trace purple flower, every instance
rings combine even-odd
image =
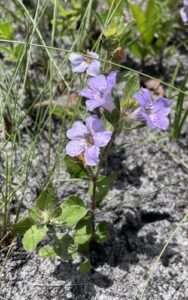
[[[116,82],[116,72],[112,71],[107,77],[103,75],[99,75],[94,78],[92,78],[88,79],[88,87],[85,88],[80,91],[80,95],[85,97],[89,100],[86,101],[86,105],[89,110],[92,111],[96,108],[101,106],[107,110],[111,112],[115,107],[114,102],[114,100],[111,94],[111,89],[115,86]]]
[[[96,115],[92,115],[86,119],[86,125],[79,121],[74,122],[71,129],[67,130],[67,137],[72,141],[69,141],[66,147],[66,154],[72,157],[76,157],[80,155],[80,154],[84,154],[86,165],[93,166],[97,165],[99,163],[99,159],[100,147],[105,147],[109,142],[111,138],[112,132],[110,131],[105,131],[104,125],[103,121],[99,119]]]
[[[97,76],[99,73],[100,66],[100,62],[97,60],[99,57],[99,55],[97,53],[88,51],[87,54],[90,57],[85,57],[79,54],[73,53],[69,56],[69,60],[71,61],[72,65],[72,70],[75,74],[76,72],[80,73],[84,72],[86,71],[88,75],[93,76]]]
[[[180,13],[182,20],[182,21],[186,23],[187,21],[188,23],[188,0],[184,0],[183,3],[184,7],[181,8]]]
[[[144,88],[141,88],[140,92],[134,94],[133,98],[137,100],[139,102],[140,106],[140,107],[135,110],[132,114],[132,118],[138,120],[142,121],[146,121],[147,126],[151,126],[158,127],[164,130],[168,128],[169,124],[169,120],[167,117],[170,111],[170,101],[167,99],[163,97],[159,97],[159,98],[153,101],[152,102],[151,95],[151,94],[149,90]]]

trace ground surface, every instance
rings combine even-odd
[[[188,300],[188,222],[184,223],[177,231],[165,250],[155,269],[156,259],[177,226],[187,212],[188,192],[187,186],[188,160],[188,149],[186,140],[183,136],[178,144],[171,143],[167,135],[155,130],[142,129],[135,132],[126,138],[123,134],[118,141],[116,151],[108,158],[111,171],[117,171],[118,181],[112,188],[103,204],[102,210],[96,214],[98,220],[107,220],[111,223],[109,242],[102,245],[93,245],[91,256],[93,269],[90,275],[79,275],[76,264],[62,263],[59,259],[47,260],[40,258],[37,253],[28,254],[23,249],[18,240],[13,247],[12,255],[7,260],[5,266],[1,268],[0,279],[0,300],[113,300],[139,300],[151,270],[154,269],[153,279],[148,284],[145,295],[145,300]],[[48,131],[44,130],[38,141],[38,146],[31,155],[31,163],[26,187],[16,193],[11,212],[14,217],[18,201],[23,200],[22,211],[23,215],[27,208],[31,207],[43,182],[47,175],[47,161],[48,144],[47,139]],[[181,63],[181,75],[174,84],[178,86],[188,68],[187,54],[178,52],[164,61],[164,72],[159,74],[157,62],[152,58],[149,66],[145,67],[144,72],[151,74],[158,78],[162,77],[165,81],[170,82],[177,62]],[[21,132],[21,141],[15,155],[15,171],[13,183],[13,188],[25,180],[23,171],[28,152],[32,144],[32,134],[28,135],[23,125]],[[87,186],[80,184],[65,184],[55,187],[60,202],[70,194],[77,193],[83,195],[87,190]],[[59,126],[55,125],[53,131],[52,161],[55,157],[53,150],[58,142]],[[3,157],[0,156],[0,187],[5,179],[3,175],[5,169]],[[138,62],[132,63],[128,57],[125,64],[139,70]],[[61,167],[57,175],[58,180],[68,177]],[[0,254],[0,266],[4,265],[5,259],[5,254],[3,250]],[[10,155],[10,144],[6,145],[5,152]],[[32,132],[33,124],[26,120],[27,125]],[[184,132],[188,132],[186,127]],[[2,139],[0,134],[0,144]]]
[[[140,298],[142,292],[150,271],[165,244],[177,225],[186,213],[187,205],[187,170],[188,158],[186,145],[182,141],[177,145],[170,143],[167,135],[154,130],[142,129],[127,137],[123,135],[119,138],[115,153],[109,157],[111,169],[116,171],[118,175],[118,181],[112,188],[102,207],[102,211],[97,213],[98,220],[103,219],[107,220],[111,223],[110,230],[110,239],[108,243],[101,245],[93,245],[91,256],[93,267],[92,273],[88,275],[80,275],[77,271],[77,266],[67,262],[63,263],[59,259],[47,260],[43,259],[36,253],[27,254],[17,242],[15,245],[12,255],[7,261],[2,275],[0,296],[1,300],[62,300],[66,299],[83,300],[89,299],[96,300],[124,299],[131,300],[136,300]],[[186,222],[178,231],[167,247],[158,265],[153,278],[146,291],[145,299],[152,300],[183,300],[188,299],[188,223]],[[35,155],[28,187],[24,199],[24,207],[31,206],[36,196],[39,180],[45,175],[46,136],[44,132]],[[66,183],[57,189],[59,200],[70,194],[78,191],[82,195],[87,187],[80,184],[74,185]],[[58,178],[65,178],[66,173],[60,173]],[[37,168],[39,162],[43,162],[43,168]],[[1,252],[1,263],[5,257]],[[23,145],[23,153],[27,147]],[[120,147],[123,142],[127,144]],[[156,142],[156,137],[160,139]]]

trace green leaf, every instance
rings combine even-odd
[[[80,245],[87,243],[91,239],[92,235],[92,231],[91,220],[92,219],[88,218],[80,221],[79,222],[76,226],[75,228],[75,232],[73,237],[74,241],[75,244]]]
[[[56,257],[56,254],[52,246],[50,245],[47,245],[43,246],[41,249],[40,247],[39,254],[40,256],[44,258],[52,258]]]
[[[129,78],[126,84],[124,91],[124,98],[121,102],[121,107],[124,108],[129,108],[130,104],[131,106],[132,104],[130,101],[132,98],[135,92],[137,92],[139,89],[140,88],[139,77],[137,74],[132,74]]]
[[[131,10],[133,16],[136,22],[137,26],[139,30],[142,35],[147,31],[146,18],[145,14],[142,10],[139,5],[131,3],[129,3],[129,6]]]
[[[108,121],[110,123],[115,127],[118,125],[120,118],[120,110],[116,108],[117,109],[115,109],[111,112],[110,112],[106,110],[104,111],[104,115],[105,117]]]
[[[10,47],[8,51],[8,47],[6,52],[10,54],[6,56],[5,55],[5,60],[11,61],[13,62],[17,62],[17,61],[19,58],[24,48],[25,47],[21,44],[18,45],[13,47],[14,48]]]
[[[44,211],[46,210],[50,210],[54,208],[56,203],[56,197],[54,195],[53,190],[52,188],[48,188],[41,192],[41,193],[37,200],[37,206],[38,206],[40,210]]]
[[[3,22],[1,19],[0,24],[0,38],[3,39],[11,40],[13,39],[13,35],[14,29],[12,25],[13,25],[13,23],[9,21],[7,22]]]
[[[101,222],[97,225],[95,235],[96,233],[95,240],[98,242],[106,242],[108,240],[109,236],[108,228],[109,224],[108,222],[104,221]]]
[[[69,110],[68,109],[67,107],[66,109],[65,111],[65,107],[64,107],[61,105],[56,104],[58,105],[53,105],[52,114],[61,119],[64,117],[65,113],[66,110]]]
[[[79,196],[75,195],[70,195],[72,196],[68,196],[70,197],[64,201],[61,205],[62,208],[68,207],[72,205],[78,205],[84,207],[86,206],[84,202]]]
[[[58,218],[61,214],[62,213],[62,209],[59,207],[55,207],[50,210],[41,210],[36,206],[30,209],[29,209],[28,213],[30,218],[35,222],[39,224],[46,224],[51,221],[54,221],[54,219]]]
[[[62,221],[68,226],[72,226],[74,225],[84,217],[87,213],[87,209],[81,206],[77,205],[64,206],[64,208],[62,204],[62,212],[60,216],[58,217],[58,221]]]
[[[25,249],[25,250],[29,251],[33,251],[35,249],[39,242],[41,242],[45,237],[48,230],[48,229],[45,225],[40,227],[35,225],[33,225],[30,229],[26,231],[22,240],[23,245]]]
[[[91,268],[91,265],[89,260],[87,259],[81,263],[79,267],[79,272],[82,274],[90,273],[89,272]]]
[[[75,253],[76,249],[74,243],[73,238],[68,234],[63,233],[58,236],[57,235],[54,239],[53,248],[56,254],[64,259],[68,260],[72,259],[72,254]]]
[[[153,39],[159,25],[161,21],[161,16],[160,7],[157,0],[148,0],[146,10],[147,11],[143,12],[139,5],[134,4],[129,2],[129,6],[131,10],[133,16],[136,22],[138,30],[140,31],[142,40],[146,46],[150,45]]]
[[[83,244],[80,244],[76,247],[78,247],[77,251],[79,252],[77,253],[80,253],[85,256],[88,256],[89,254],[90,246],[89,239],[88,242],[87,242]]]
[[[130,48],[131,52],[138,58],[140,59],[142,58],[144,53],[142,49],[142,48],[138,42],[133,42],[132,44],[131,42]]]
[[[42,192],[38,198],[37,201],[37,206],[40,210],[39,212],[36,208],[37,214],[40,214],[40,220],[46,223],[61,215],[62,209],[59,207],[55,207],[57,200],[55,196],[52,188],[49,187],[43,191]]]
[[[38,223],[42,223],[43,221],[43,217],[40,209],[36,206],[31,208],[28,210],[29,217],[34,221]]]
[[[13,225],[12,230],[13,235],[17,236],[22,235],[31,227],[34,223],[32,219],[28,217],[26,217],[15,224]]]
[[[0,50],[6,53],[7,53],[11,54],[12,52],[12,48],[6,47],[2,45],[0,45]]]
[[[14,49],[14,55],[17,60],[20,56],[24,48],[24,45],[21,44],[17,45]]]
[[[70,175],[75,178],[84,178],[88,177],[87,174],[87,173],[83,166],[78,162],[67,156],[64,159],[65,164]]]
[[[48,218],[50,221],[54,221],[53,220],[58,218],[61,214],[62,212],[62,208],[60,207],[56,207],[58,208],[54,208],[51,212],[48,212]]]
[[[159,5],[156,0],[148,0],[147,2],[147,6],[145,15],[146,17],[146,21],[147,29],[143,36],[148,46],[152,41],[157,30],[158,25],[161,23],[161,14]]]
[[[96,206],[98,207],[102,201],[105,197],[112,186],[113,182],[115,181],[117,177],[114,173],[109,176],[99,176],[101,177],[97,180],[96,189]],[[89,193],[91,196],[92,192],[92,189],[93,183],[91,183],[89,189]]]

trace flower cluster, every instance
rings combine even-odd
[[[111,113],[115,108],[114,97],[113,99],[112,90],[116,83],[116,77],[117,73],[113,71],[107,76],[99,73],[100,69],[99,55],[93,52],[88,52],[86,57],[79,54],[71,54],[69,58],[72,64],[72,71],[80,73],[86,72],[90,77],[87,82],[87,86],[81,90],[79,94],[87,99],[85,103],[88,110],[92,112],[97,108],[101,107]],[[106,131],[104,127],[104,123],[96,114],[88,117],[86,120],[85,124],[79,121],[74,122],[71,128],[67,132],[67,136],[70,140],[66,147],[66,154],[72,157],[81,157],[85,164],[89,166],[96,166],[99,162],[100,148],[107,146],[111,139],[112,131]],[[164,97],[160,97],[156,100],[152,100],[149,89],[141,88],[139,92],[135,93],[132,98],[138,102],[138,106],[130,115],[130,119],[138,121],[150,126],[157,127],[163,130],[167,129],[169,125],[168,115],[170,111],[170,101]]]
[[[181,8],[180,13],[182,20],[184,23],[188,22],[188,0],[183,0],[183,5],[185,5]]]
[[[93,77],[88,78],[87,87],[86,87],[80,91],[80,95],[86,98],[86,106],[91,113],[96,107],[102,107],[107,110],[111,112],[115,108],[114,101],[113,97],[111,93],[112,89],[115,85],[116,81],[116,73],[112,72],[107,76],[99,74],[100,68],[100,63],[98,59],[99,57],[97,53],[87,51],[87,58],[79,54],[71,54],[69,58],[72,64],[72,71],[75,72],[81,73],[86,71],[87,74]],[[72,128],[67,131],[67,137],[72,141],[69,141],[66,147],[66,154],[72,157],[77,157],[83,154],[86,165],[93,166],[97,165],[99,162],[100,147],[106,147],[110,140],[112,135],[112,131],[105,131],[104,125],[103,121],[99,119],[97,115],[92,115],[86,119],[86,125],[79,121],[73,122]]]

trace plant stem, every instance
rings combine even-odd
[[[118,129],[114,128],[114,130],[112,134],[111,140],[110,141],[106,147],[105,162],[104,161],[105,165],[105,176],[107,175],[108,169],[107,167],[108,163],[108,156],[109,150],[115,139],[116,135]]]
[[[100,162],[95,173],[92,176],[93,190],[92,188],[91,204],[92,220],[92,231],[94,235],[95,232],[95,218],[96,202],[96,194],[97,182],[99,174],[101,163],[102,162]]]
[[[97,181],[97,177],[96,175],[98,174],[94,174],[92,177],[93,187],[91,199],[91,204],[92,220],[92,232],[94,235],[95,231],[95,218],[96,202],[96,193]]]
[[[49,122],[48,139],[48,144],[49,142],[48,151],[48,169],[50,169],[51,163],[51,150],[52,132],[52,109],[53,85],[53,63],[51,59],[49,64],[50,70],[50,96],[49,113]],[[53,20],[52,32],[51,37],[51,46],[53,47],[55,35],[56,23],[57,9],[59,2],[59,0],[55,0],[54,3]],[[51,56],[52,58],[53,56],[53,52],[52,48],[50,52]]]

